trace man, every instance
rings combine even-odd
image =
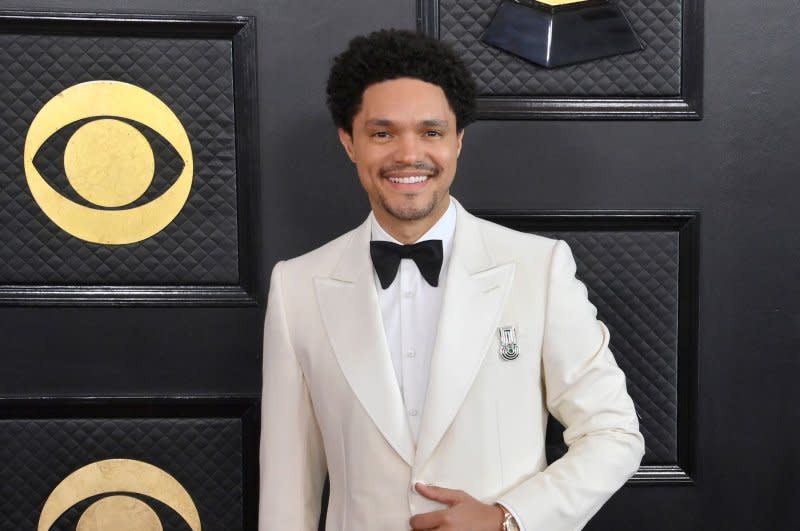
[[[326,525],[328,530],[554,531],[580,529],[637,468],[644,449],[634,408],[626,390],[625,379],[608,348],[608,335],[578,280],[570,251],[565,243],[517,232],[474,218],[449,196],[466,126],[474,116],[475,87],[465,66],[440,42],[409,32],[389,30],[354,39],[334,63],[328,82],[328,103],[344,149],[354,164],[373,211],[360,227],[303,256],[274,266],[265,327],[261,457],[260,531],[316,530],[324,477],[330,475],[330,496]],[[548,466],[545,460],[544,434],[548,410],[566,427],[567,455]]]

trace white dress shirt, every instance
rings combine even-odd
[[[403,398],[410,427],[415,440],[417,439],[428,385],[430,362],[435,342],[442,302],[444,284],[456,225],[456,210],[452,200],[446,212],[418,241],[442,239],[443,261],[438,287],[431,287],[422,276],[415,262],[410,259],[402,259],[395,279],[388,288],[382,290],[377,274],[374,275],[382,319],[396,377]],[[372,214],[372,240],[401,244],[385,231]]]
[[[430,363],[435,343],[446,278],[456,225],[456,210],[454,202],[450,200],[449,207],[442,217],[417,241],[442,239],[443,261],[437,288],[430,286],[422,276],[415,262],[410,259],[402,259],[396,277],[389,287],[382,289],[378,276],[374,272],[374,279],[384,328],[397,381],[403,398],[410,427],[415,441],[418,437],[428,383]],[[402,244],[385,231],[371,212],[372,240]],[[513,516],[521,531],[525,531],[513,508],[503,505]]]

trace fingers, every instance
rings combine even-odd
[[[429,499],[448,505],[452,505],[464,500],[467,494],[460,490],[450,489],[442,487],[438,487],[421,483],[416,483],[415,488],[419,494]]]
[[[504,511],[497,505],[486,504],[472,497],[463,491],[438,487],[418,483],[414,486],[418,492],[427,498],[447,505],[447,507],[439,510],[412,516],[409,522],[413,531],[473,531],[491,529],[499,529],[502,525]]]
[[[447,509],[432,512],[419,514],[411,517],[409,522],[413,530],[424,530],[435,529],[443,524],[446,515]]]

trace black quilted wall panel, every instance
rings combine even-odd
[[[237,179],[234,110],[234,85],[231,40],[221,39],[137,37],[108,35],[83,36],[20,32],[0,34],[0,165],[0,284],[91,285],[236,284],[239,280],[239,257],[237,215]],[[189,135],[194,159],[194,177],[188,201],[176,218],[162,231],[140,243],[116,246],[97,245],[75,238],[57,227],[37,206],[28,190],[22,164],[23,147],[28,126],[42,105],[65,88],[89,80],[116,80],[138,85],[159,97],[178,117]],[[41,173],[57,189],[70,198],[69,186],[63,175],[63,147],[70,132],[68,126],[48,139],[34,160]],[[156,153],[156,176],[143,201],[156,197],[174,181],[182,165],[171,147],[156,133],[139,126]]]
[[[598,310],[598,318],[606,324],[611,334],[610,346],[618,363],[627,376],[628,389],[640,416],[640,428],[646,442],[646,454],[642,462],[647,465],[674,464],[678,459],[678,388],[677,373],[678,351],[678,232],[610,231],[587,232],[560,232],[542,235],[563,239],[571,246],[578,267],[577,275],[587,286],[589,297]]]
[[[0,420],[0,531],[35,530],[44,503],[53,488],[68,475],[82,466],[104,459],[135,459],[157,466],[177,479],[188,492],[197,507],[203,531],[234,531],[243,529],[243,440],[241,420],[224,418],[201,419],[189,418],[162,418],[158,419],[22,419]],[[146,496],[135,496],[146,502],[158,514],[165,531],[188,531],[189,527],[175,511],[161,502]],[[73,531],[82,512],[102,495],[78,503],[63,513],[52,527],[52,531]]]
[[[551,70],[544,69],[489,46],[479,40],[501,0],[438,0],[439,36],[442,41],[449,43],[466,62],[475,76],[480,96],[553,96],[576,97],[613,97],[634,96],[661,97],[678,96],[681,92],[682,23],[683,9],[682,0],[615,0],[629,20],[645,47],[644,51]]]

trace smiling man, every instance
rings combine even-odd
[[[624,378],[608,348],[609,337],[575,274],[575,264],[566,243],[515,232],[473,217],[449,195],[466,128],[474,116],[475,88],[466,67],[440,42],[411,32],[390,30],[352,39],[349,48],[335,59],[328,82],[328,103],[342,146],[353,163],[373,210],[361,226],[308,254],[274,266],[265,325],[259,530],[263,531],[316,530],[320,514],[320,499],[326,471],[330,479],[327,530],[559,531],[579,529],[636,470],[643,452],[643,442]],[[548,411],[565,426],[566,456],[547,466],[544,435]]]

